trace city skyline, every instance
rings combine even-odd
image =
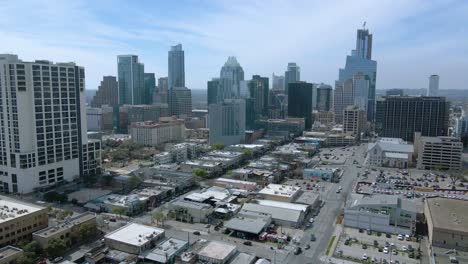
[[[376,89],[386,89],[398,87],[428,88],[427,77],[433,74],[441,75],[440,89],[463,89],[468,81],[465,74],[468,64],[462,57],[467,53],[464,15],[468,10],[468,4],[460,1],[443,2],[407,1],[348,3],[296,3],[292,5],[274,2],[270,5],[263,5],[259,2],[230,4],[206,1],[196,6],[191,2],[166,3],[155,5],[132,5],[122,2],[111,5],[86,1],[68,2],[52,2],[47,5],[24,1],[5,3],[2,7],[4,15],[1,20],[0,36],[5,40],[2,53],[17,54],[27,61],[44,58],[56,61],[74,61],[87,69],[87,90],[95,90],[104,76],[118,74],[114,58],[120,54],[136,54],[145,64],[146,72],[154,72],[157,78],[167,76],[167,53],[171,46],[181,43],[186,53],[186,86],[191,89],[206,89],[206,82],[215,76],[228,56],[236,56],[244,67],[246,76],[257,74],[270,77],[272,72],[281,74],[289,62],[296,62],[301,68],[301,78],[307,82],[333,84],[337,77],[337,71],[343,64],[343,57],[349,54],[349,49],[354,46],[356,28],[361,28],[364,20],[373,35],[373,59],[379,62]],[[20,9],[26,16],[37,17],[40,12],[48,15],[33,25],[19,21],[15,15]],[[291,25],[305,25],[310,19],[310,10],[316,10],[317,15],[314,20],[320,22],[303,27]],[[298,15],[287,19],[276,19],[287,11]],[[129,21],[120,14],[123,6],[134,21]],[[176,10],[182,19],[172,16],[168,10]],[[332,17],[341,17],[339,21],[326,20]],[[74,32],[79,29],[81,33],[79,40]],[[263,31],[264,38],[253,37]],[[137,19],[131,15],[143,12]],[[281,42],[274,41],[281,35]],[[355,12],[366,13],[361,16]],[[78,20],[83,23],[71,23]],[[254,14],[250,10],[258,10]]]

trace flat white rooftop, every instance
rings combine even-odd
[[[118,229],[106,235],[105,238],[120,242],[125,244],[129,244],[135,246],[141,246],[150,241],[156,237],[164,233],[163,229],[153,227],[134,223],[131,223]]]
[[[239,180],[226,178],[220,178],[216,179],[217,182],[228,183],[236,183],[248,185],[254,185],[252,186],[258,185],[254,182],[251,182]]]
[[[36,212],[42,209],[43,209],[43,207],[37,206],[6,198],[7,197],[0,196],[0,223],[2,223],[31,213]]]
[[[219,260],[223,260],[230,256],[232,253],[236,251],[236,246],[216,241],[211,241],[201,250],[199,251],[198,255],[207,257],[213,259]]]
[[[300,187],[284,185],[276,184],[269,184],[269,185],[262,189],[259,193],[260,194],[268,195],[272,195],[284,197],[293,197],[300,189]]]

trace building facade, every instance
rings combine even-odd
[[[427,96],[438,96],[439,84],[439,75],[431,75],[429,78],[429,88],[427,94]]]
[[[463,144],[459,138],[451,137],[421,137],[415,139],[416,141],[415,145],[417,150],[417,168],[427,170],[461,170],[463,162],[462,156],[463,152]]]
[[[185,60],[184,51],[181,44],[176,45],[171,47],[170,51],[168,53],[168,89],[172,89],[175,87],[185,87]]]
[[[108,105],[113,107],[118,106],[119,102],[119,89],[117,79],[115,76],[104,76],[100,84],[96,93],[91,102],[91,107],[95,108],[99,108],[103,105]]]
[[[316,104],[316,109],[319,111],[324,112],[328,112],[332,110],[332,98],[333,90],[331,86],[322,84],[317,87]]]
[[[179,117],[187,117],[191,116],[192,110],[192,101],[191,90],[185,87],[175,87],[169,90],[169,107],[171,115]]]
[[[287,70],[285,71],[284,80],[285,84],[284,85],[286,94],[289,94],[289,85],[290,83],[299,82],[300,80],[300,68],[296,63],[292,62],[290,63],[288,63]]]
[[[119,103],[120,105],[125,104],[143,104],[145,101],[145,97],[144,67],[143,63],[140,63],[137,55],[119,55],[117,58],[118,69]]]
[[[312,124],[311,122],[312,106],[313,84],[304,82],[295,82],[288,85],[289,89],[288,100],[288,117],[296,117],[305,119],[305,128],[310,129]]]
[[[245,121],[246,117],[245,108],[245,100],[241,99],[226,99],[221,103],[209,105],[209,144],[222,143],[229,145],[238,144],[243,142],[245,138]]]
[[[365,131],[366,122],[366,118],[365,117],[366,113],[365,110],[361,109],[357,106],[349,106],[344,110],[343,131],[344,133],[348,133],[352,135],[355,135],[358,140],[360,138],[360,134]]]
[[[16,55],[0,55],[0,85],[1,91],[0,120],[2,124],[0,146],[0,172],[3,176],[0,185],[0,189],[5,192],[29,193],[38,188],[51,186],[66,181],[71,181],[90,172],[85,170],[84,149],[88,145],[85,102],[85,75],[84,68],[71,63],[54,63],[47,61],[26,62],[19,60]],[[100,150],[95,153],[100,158]]]
[[[144,104],[152,104],[153,102],[153,94],[155,93],[156,83],[155,74],[153,73],[144,73]]]
[[[449,114],[449,107],[450,103],[443,97],[423,97],[401,96],[384,97],[377,101],[376,122],[376,131],[379,136],[383,137],[402,138],[403,140],[413,142],[415,132],[421,132],[421,136],[446,136],[448,132]]]
[[[150,121],[140,122],[133,123],[130,128],[130,132],[132,140],[140,144],[147,146],[156,146],[164,143],[173,142],[182,142],[185,138],[185,126],[183,120],[176,119],[172,119],[164,122],[161,119],[159,123]]]

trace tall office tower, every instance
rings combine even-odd
[[[354,105],[354,90],[353,79],[348,79],[343,82],[335,82],[334,101],[335,122],[342,125],[343,119],[344,110],[346,107]]]
[[[226,145],[238,144],[244,141],[245,137],[246,111],[245,100],[241,99],[225,99],[223,102],[209,105],[209,144],[213,144],[222,142]]]
[[[185,69],[184,52],[181,44],[177,44],[179,45],[172,46],[168,54],[168,88],[171,89],[174,87],[185,87]]]
[[[0,55],[0,121],[1,125],[0,136],[0,172],[1,176],[0,190],[7,192],[27,193],[64,182],[69,182],[81,176],[98,173],[100,169],[100,141],[87,139],[87,132],[85,102],[85,75],[84,68],[72,63],[54,63],[42,60],[33,62],[26,62],[19,60],[17,55]]]
[[[132,105],[135,104],[144,104],[144,92],[145,88],[144,77],[144,65],[138,61],[138,56],[134,55],[119,55],[117,59],[118,59],[118,74],[119,96],[119,105],[128,104]]]
[[[367,120],[372,122],[375,118],[375,100],[376,80],[377,62],[372,59],[372,34],[369,34],[368,29],[359,29],[357,33],[356,49],[352,51],[350,56],[347,55],[345,67],[339,70],[339,77],[336,82],[336,86],[343,86],[346,81],[350,79],[352,80],[357,73],[362,73],[364,79],[369,81],[367,111]],[[343,113],[335,112],[337,119],[341,119],[339,116]],[[337,107],[342,110],[347,106],[342,107]]]
[[[156,83],[155,74],[153,73],[144,73],[144,88],[145,86],[144,93],[144,103],[142,104],[152,104],[153,102],[153,95],[155,92],[156,87]]]
[[[363,110],[367,110],[368,102],[369,84],[370,84],[369,80],[365,79],[364,73],[358,72],[353,77],[354,102],[354,105],[359,107],[359,108]]]
[[[225,87],[226,90],[230,90],[232,95],[231,94],[230,98],[238,98],[240,95],[240,82],[244,80],[244,72],[242,68],[235,57],[231,55],[225,63],[220,72],[220,79],[221,85]]]
[[[431,75],[429,78],[429,87],[427,95],[430,96],[436,96],[438,95],[439,85],[439,75]]]
[[[270,90],[269,100],[269,104],[268,117],[272,119],[282,119],[287,117],[287,97],[284,93],[284,91],[278,90]]]
[[[284,80],[284,85],[287,96],[289,87],[287,86],[291,83],[298,82],[300,81],[300,67],[295,63],[288,63],[287,69],[285,73]]]
[[[117,106],[119,97],[118,96],[118,84],[117,80],[115,76],[104,76],[102,81],[101,82],[96,93],[91,102],[91,107],[98,108],[100,108],[102,105]]]
[[[317,87],[316,106],[317,111],[326,112],[331,111],[332,103],[332,93],[333,91],[331,85],[322,84]]]
[[[260,114],[263,116],[267,116],[268,112],[269,87],[269,81],[268,77],[262,77],[259,75],[253,75],[252,78],[252,82],[258,83],[254,85],[250,85],[249,87],[249,91],[252,98],[254,98],[256,107],[256,114]],[[253,92],[250,88],[251,87],[255,87],[254,91]],[[254,97],[251,95],[255,94],[256,96]]]
[[[218,94],[219,96],[219,87],[220,83],[219,78],[213,78],[212,80],[207,82],[207,103],[208,105],[218,103],[219,101]]]
[[[162,78],[158,78],[158,84],[155,91],[153,95],[153,103],[168,103],[168,77],[160,77]]]
[[[380,137],[385,137],[402,138],[403,140],[413,142],[415,132],[421,132],[421,136],[446,136],[448,132],[449,120],[449,109],[450,103],[443,97],[423,97],[401,96],[384,97],[377,101],[376,122],[376,131]]]
[[[275,75],[273,72],[272,77],[272,88],[273,90],[284,91],[285,89],[285,88],[284,84],[285,80],[284,76],[281,76]]]
[[[395,89],[390,89],[386,91],[386,96],[402,96],[404,95],[404,91],[403,89],[399,89],[393,88]]]
[[[348,133],[355,135],[358,140],[360,137],[361,132],[364,132],[365,128],[366,120],[366,111],[357,106],[348,106],[344,111],[343,132]]]
[[[174,115],[181,118],[190,116],[192,112],[192,107],[191,90],[185,87],[173,87],[169,92],[169,106],[171,115]]]
[[[289,83],[288,108],[288,117],[299,117],[305,119],[305,125],[306,129],[310,129],[312,124],[311,125],[312,106],[313,84],[305,82],[296,82],[292,83]]]

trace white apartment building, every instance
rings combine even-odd
[[[416,140],[419,137],[419,139],[415,145],[417,155],[417,168],[428,170],[462,170],[462,162],[463,144],[459,138],[453,137],[423,137],[415,136]]]
[[[357,106],[349,106],[345,108],[344,112],[343,123],[343,127],[344,133],[348,133],[356,136],[357,139],[361,138],[360,137],[361,131],[362,133],[365,129],[366,119],[366,111],[362,109]]]
[[[155,122],[151,121],[139,122],[133,123],[131,126],[130,132],[132,140],[140,144],[147,146],[154,146],[170,142],[182,142],[185,138],[185,128],[184,121],[180,119],[170,119],[166,121]]]
[[[100,142],[88,141],[87,135],[86,112],[84,104],[85,100],[85,72],[83,67],[78,66],[74,63],[53,63],[49,61],[42,61],[26,62],[19,60],[17,55],[4,54],[0,56],[0,172],[0,190],[6,192],[30,193],[37,188],[45,187],[72,180],[86,174],[100,172]]]

